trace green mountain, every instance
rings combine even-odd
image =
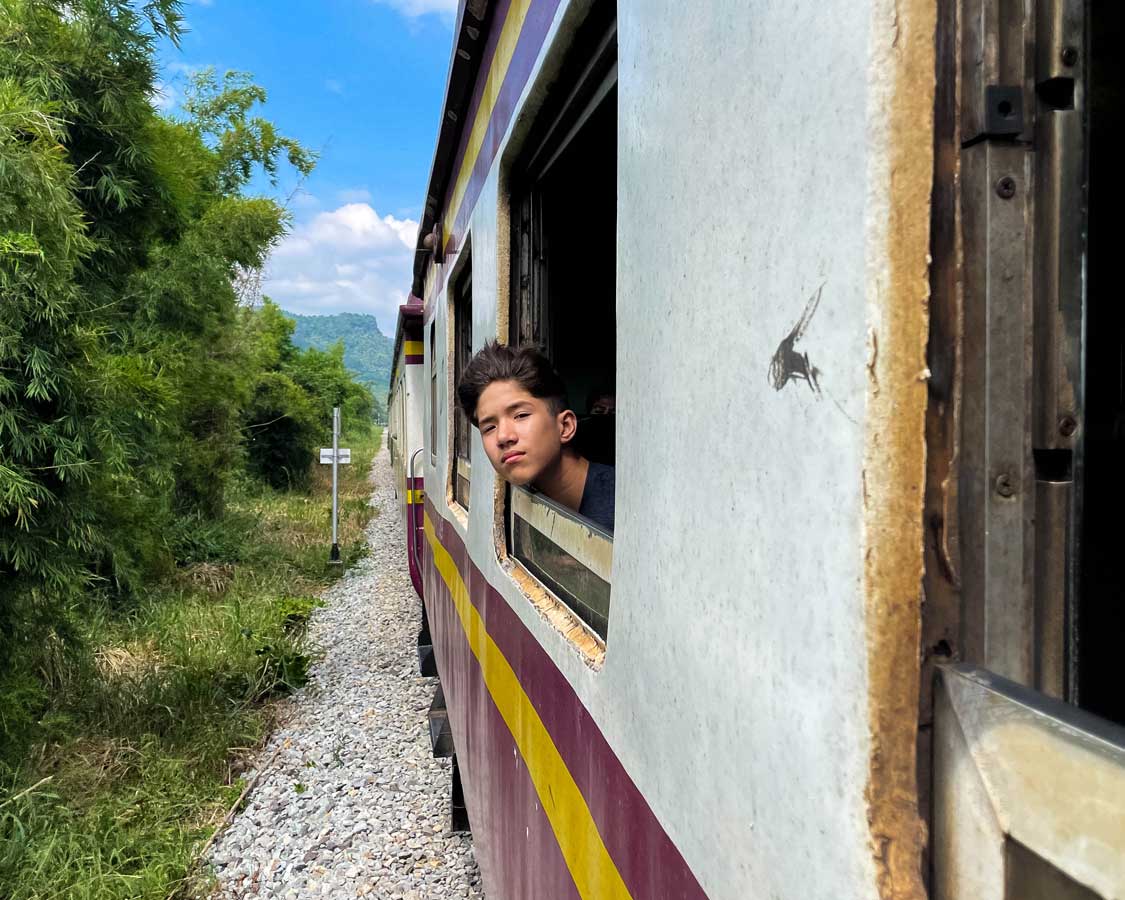
[[[344,345],[344,364],[362,381],[370,386],[382,406],[388,390],[393,353],[393,339],[380,332],[375,317],[367,314],[343,313],[332,315],[299,315],[286,311],[285,315],[297,322],[292,341],[299,348],[315,347],[324,350],[341,340]]]

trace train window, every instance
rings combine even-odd
[[[437,424],[438,419],[437,388],[436,324],[436,318],[430,326],[429,362],[430,366],[430,432],[429,439],[431,463],[437,464],[437,435],[438,431]]]
[[[594,632],[604,640],[607,635],[613,549],[612,536],[597,525],[538,493],[521,487],[510,487],[509,519],[508,524],[512,556],[562,601]]]
[[[616,4],[598,1],[580,29],[512,164],[509,178],[512,234],[509,340],[514,345],[536,345],[544,351],[566,384],[569,401],[579,420],[575,446],[591,463],[615,464],[616,249],[617,163],[617,57]],[[508,495],[507,521],[509,553],[604,640],[607,631],[613,537],[587,520],[532,491],[512,487]]]
[[[614,464],[615,367],[617,86],[615,4],[602,2],[594,9],[533,127],[525,146],[530,149],[514,164],[512,180],[513,266],[509,339],[516,345],[536,345],[544,350],[566,383],[570,402],[579,418],[577,446],[589,460]]]
[[[471,247],[466,241],[460,252],[465,261],[454,277],[452,289],[452,320],[454,324],[453,385],[457,385],[472,355],[472,289]],[[455,400],[455,391],[451,398],[453,422],[452,492],[455,501],[468,511],[471,473],[471,421]]]

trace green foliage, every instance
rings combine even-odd
[[[288,340],[292,329],[276,309],[244,310],[235,287],[239,274],[260,267],[288,223],[276,201],[242,194],[257,169],[274,179],[283,164],[308,174],[314,156],[255,112],[266,95],[243,74],[197,77],[181,119],[164,118],[152,107],[155,38],[179,35],[179,4],[173,0],[133,3],[122,0],[11,0],[0,7],[0,359],[0,698],[0,759],[14,758],[32,737],[58,655],[83,653],[75,621],[82,621],[94,596],[128,608],[186,559],[229,557],[234,551],[223,539],[227,497],[244,469],[250,446],[254,473],[274,484],[300,483],[328,419],[321,412],[341,395],[360,414],[365,408],[365,393],[340,375],[337,359],[304,361]]]
[[[154,41],[181,33],[178,0],[4,0],[0,5],[0,897],[164,897],[185,870],[192,843],[207,830],[208,813],[229,798],[226,766],[230,748],[253,744],[266,726],[260,703],[304,683],[311,655],[302,642],[310,602],[297,594],[324,580],[325,504],[265,486],[297,484],[324,493],[309,465],[336,402],[355,420],[370,420],[371,395],[347,373],[340,350],[305,353],[292,345],[293,324],[273,305],[247,310],[236,287],[244,273],[260,268],[289,222],[277,201],[245,193],[256,170],[274,180],[283,165],[308,174],[315,157],[257,113],[266,94],[242,74],[199,76],[178,119],[154,110]],[[345,508],[345,554],[359,553],[358,520],[370,512]]]
[[[256,163],[264,169],[272,184],[276,185],[279,161],[282,157],[302,175],[311,174],[316,157],[294,140],[279,135],[271,121],[248,114],[255,106],[266,102],[267,95],[264,89],[254,83],[246,72],[226,72],[220,84],[213,69],[208,68],[194,77],[191,92],[184,106],[196,130],[214,151],[217,162],[216,174],[220,191],[235,192],[245,187],[251,179]]]
[[[18,763],[0,764],[0,896],[17,900],[59,897],[105,900],[144,897],[164,899],[183,887],[183,896],[208,896],[207,885],[185,878],[196,852],[241,790],[239,758],[231,759],[231,749],[256,746],[269,725],[268,700],[303,684],[316,651],[304,642],[308,617],[321,603],[311,592],[326,580],[327,484],[317,479],[312,494],[278,492],[243,478],[233,486],[224,528],[199,517],[179,520],[173,530],[180,565],[175,575],[125,610],[106,599],[87,603],[77,624],[85,651],[60,655],[54,664],[49,697],[38,684],[37,749]],[[341,540],[351,559],[372,509],[357,501],[368,493],[365,473],[380,439],[376,431],[353,443],[359,466],[343,470]]]
[[[320,416],[307,391],[282,372],[275,371],[260,374],[256,380],[250,402],[244,413],[251,422],[246,426],[249,470],[260,479],[275,487],[304,486],[319,438],[326,430],[324,417]]]
[[[286,367],[287,374],[309,394],[322,421],[330,421],[333,406],[340,406],[344,420],[355,422],[371,422],[373,411],[371,390],[358,382],[344,364],[344,348],[342,343],[337,343],[326,351],[310,348],[298,353]]]
[[[276,605],[280,620],[287,633],[294,634],[303,634],[307,628],[309,618],[314,609],[321,608],[326,604],[317,597],[303,596],[301,597],[284,597],[279,599]]]
[[[314,349],[298,350],[291,341],[295,323],[267,298],[261,307],[246,315],[245,327],[253,340],[252,354],[261,369],[252,386],[250,398],[245,407],[245,430],[249,471],[275,488],[306,485],[315,452],[329,434],[333,406],[341,406],[343,421],[366,427],[372,420],[374,401],[370,390],[344,365],[344,348],[338,344],[326,351]]]

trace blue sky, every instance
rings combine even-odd
[[[267,268],[262,290],[287,310],[300,313],[367,312],[376,315],[382,332],[393,333],[396,309],[409,291],[414,241],[437,132],[458,0],[190,0],[183,5],[188,30],[179,49],[163,45],[160,105],[174,114],[190,73],[203,67],[250,72],[270,94],[264,113],[285,133],[322,154],[316,170],[289,203],[295,219],[292,232],[275,251]],[[277,193],[285,199],[298,187],[295,177],[286,172]]]

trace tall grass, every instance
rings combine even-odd
[[[305,626],[320,590],[340,571],[328,567],[330,512],[328,467],[318,467],[306,492],[275,492],[248,482],[240,484],[223,521],[183,521],[166,538],[181,563],[169,581],[125,610],[105,603],[82,623],[85,653],[61,657],[52,671],[50,706],[37,724],[36,740],[23,758],[0,763],[0,897],[12,900],[154,898],[205,896],[209,887],[205,872],[188,878],[196,854],[241,791],[240,771],[269,730],[275,709],[271,701],[304,684],[316,650],[305,639]],[[340,546],[346,564],[362,555],[364,527],[372,513],[366,476],[381,436],[379,430],[349,437],[355,463],[341,468]]]

